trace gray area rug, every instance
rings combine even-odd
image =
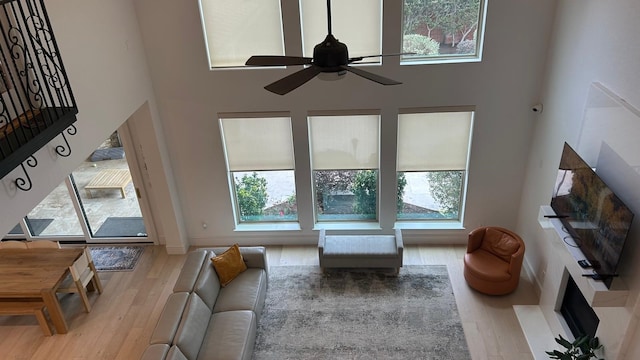
[[[93,247],[93,246],[89,248],[97,271],[132,271],[135,267],[140,257],[144,251],[144,246],[107,246]]]
[[[142,217],[108,217],[98,230],[94,233],[94,237],[128,237],[147,236],[146,231]]]
[[[97,149],[93,152],[90,159],[93,162],[106,160],[123,159],[125,155],[122,147],[116,147],[114,148]]]
[[[467,346],[448,275],[446,266],[404,266],[397,277],[371,271],[328,271],[324,275],[318,267],[308,266],[274,266],[269,269],[269,284],[265,306],[259,322],[253,359],[403,359],[449,359],[462,360],[471,358]]]
[[[48,225],[52,223],[54,219],[33,219],[27,218],[27,222],[30,229],[31,234],[35,236],[39,236],[48,226]],[[15,235],[19,234],[23,234],[22,229],[18,223],[9,233],[10,234]]]

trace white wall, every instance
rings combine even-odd
[[[536,275],[538,283],[544,288],[546,281],[550,281],[546,270],[552,266],[544,254],[550,251],[549,245],[540,234],[538,215],[540,205],[548,205],[564,141],[576,148],[579,142],[590,85],[594,82],[599,82],[635,107],[640,109],[640,95],[638,88],[640,81],[640,43],[634,35],[637,31],[637,15],[640,11],[640,3],[634,0],[622,0],[614,3],[591,0],[562,0],[558,4],[543,90],[544,111],[536,121],[524,185],[522,203],[519,211],[518,230],[527,243],[526,261]],[[640,287],[640,274],[637,263],[640,259],[638,211],[636,215],[636,220],[623,257],[620,272],[620,278],[630,290],[630,297],[626,307],[603,309],[596,310],[601,320],[598,335],[605,346],[607,359],[640,358],[640,344],[636,336],[638,317],[638,294]],[[610,187],[633,209],[640,209],[637,186],[616,182]],[[607,166],[598,166],[605,180],[618,178],[622,172]],[[610,144],[616,147],[626,140],[613,138]],[[621,133],[635,132],[636,127],[621,129]]]
[[[484,57],[482,63],[412,66],[387,65],[371,70],[404,82],[403,86],[383,87],[351,75],[339,82],[325,82],[315,79],[284,97],[264,91],[263,86],[287,74],[293,70],[267,69],[240,71],[209,71],[197,1],[181,2],[166,0],[135,0],[172,164],[174,168],[188,234],[192,244],[267,243],[312,243],[317,241],[310,221],[301,223],[303,230],[283,233],[234,232],[234,223],[216,114],[220,112],[290,111],[293,117],[294,139],[306,138],[304,122],[307,111],[331,109],[382,109],[383,123],[394,122],[397,108],[464,105],[475,105],[477,109],[471,154],[465,230],[414,232],[407,237],[416,242],[443,241],[465,242],[469,229],[485,224],[515,227],[531,133],[535,118],[529,107],[537,103],[554,4],[552,0],[520,2],[494,0],[489,2]],[[385,2],[385,25],[399,30],[401,17],[399,2]],[[302,219],[311,219],[310,210],[299,209]],[[284,16],[298,16],[294,12]]]
[[[155,113],[153,91],[134,7],[131,0],[97,1],[67,0],[47,0],[46,6],[78,107],[77,135],[67,137],[71,145],[72,155],[67,158],[57,157],[53,149],[61,140],[55,139],[36,154],[39,165],[29,171],[34,188],[26,193],[16,189],[13,180],[22,175],[20,167],[3,178],[0,194],[0,233],[6,233],[89,155],[101,143],[139,108],[148,101]],[[151,158],[152,170],[162,174],[168,163],[158,159],[163,152],[155,151],[159,155]],[[179,237],[175,218],[169,221],[169,226],[173,221],[173,238]],[[162,130],[156,113],[155,124],[149,126],[151,130]],[[165,177],[158,176],[156,181],[166,181]],[[166,201],[164,206],[172,207],[172,202]]]

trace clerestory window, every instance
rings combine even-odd
[[[403,65],[479,61],[481,57],[485,26],[486,0],[411,0],[395,1],[385,4],[385,8],[397,7],[396,11],[402,13],[402,21],[383,21],[383,2],[379,0],[355,0],[341,1],[333,0],[332,5],[332,32],[338,40],[348,45],[350,57],[383,54],[382,38],[396,43],[384,44],[386,49],[395,49],[416,54],[402,56],[399,62]],[[285,55],[285,42],[287,55],[312,57],[314,46],[323,40],[327,33],[326,0],[281,1],[277,0],[243,1],[200,0],[200,10],[210,68],[243,67],[247,59],[253,55]],[[375,57],[359,63],[370,63],[381,64],[383,59]],[[384,27],[385,23],[394,25]]]
[[[403,56],[401,60],[402,64],[479,61],[481,57],[484,32],[485,8],[486,0],[404,0],[403,5],[402,46],[403,52],[412,52],[416,54]]]

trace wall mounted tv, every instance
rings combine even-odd
[[[605,283],[609,288],[614,277],[634,215],[626,205],[614,194],[587,163],[565,142],[551,202],[551,206],[562,223],[565,229],[582,252],[592,265],[595,272]]]

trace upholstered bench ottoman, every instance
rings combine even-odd
[[[324,269],[327,268],[393,268],[397,273],[402,266],[403,252],[403,244],[401,230],[397,229],[395,232],[395,236],[391,235],[333,236],[327,236],[324,229],[320,233],[318,246],[320,267]]]

